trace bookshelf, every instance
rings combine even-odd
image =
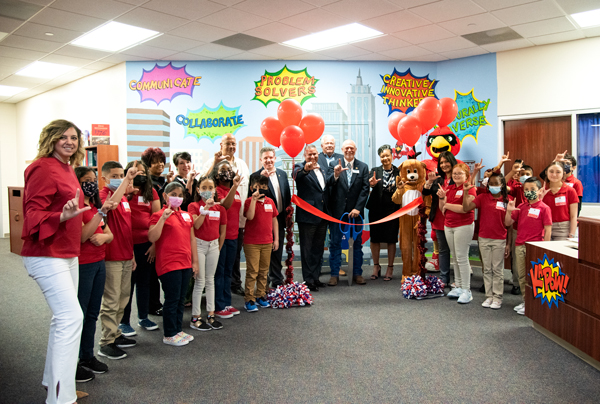
[[[100,191],[104,186],[105,184],[101,176],[101,169],[103,164],[108,161],[119,161],[118,150],[118,145],[95,145],[85,147],[86,152],[85,159],[85,165],[95,169],[98,176],[98,184]]]

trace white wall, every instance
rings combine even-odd
[[[17,140],[16,104],[0,103],[0,193],[1,191],[0,204],[1,209],[0,218],[0,238],[9,232],[8,199],[8,192],[7,187],[12,185],[16,182],[14,178],[16,173],[17,157],[15,152]]]

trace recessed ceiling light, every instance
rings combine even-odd
[[[21,92],[25,90],[27,90],[27,88],[17,87],[12,86],[0,85],[0,96],[11,96]]]
[[[571,14],[571,16],[577,23],[581,28],[586,28],[600,25],[600,9],[595,9],[597,10],[592,10],[575,14]]]
[[[55,35],[51,32],[46,32],[45,35],[48,36],[52,36]]]
[[[101,26],[96,29],[85,34],[72,42],[72,45],[111,52],[117,52],[141,43],[161,35],[159,32],[113,21]]]
[[[59,64],[37,61],[25,67],[19,71],[15,73],[16,75],[32,77],[43,78],[52,78],[56,77],[73,70],[77,69],[77,67]]]
[[[309,51],[313,51],[336,47],[385,35],[381,32],[357,23],[353,23],[342,26],[311,34],[284,42],[282,43],[285,45]]]

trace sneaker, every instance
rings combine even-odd
[[[257,305],[262,308],[269,308],[270,306],[270,304],[267,299],[261,297],[256,300]]]
[[[136,346],[136,342],[134,339],[126,338],[126,337],[122,335],[117,338],[116,338],[114,343],[115,343],[118,348],[127,348]]]
[[[177,334],[181,339],[188,340],[186,341],[190,342],[194,340],[194,337],[193,336],[182,331]]]
[[[79,362],[79,366],[81,366],[93,372],[94,373],[100,374],[104,373],[108,371],[108,367],[105,363],[101,362],[94,356],[92,358],[85,360],[80,360]]]
[[[471,291],[464,289],[462,293],[458,299],[458,303],[465,304],[466,304],[470,303],[473,299]]]
[[[453,288],[447,295],[447,297],[452,298],[456,298],[460,297],[463,291],[461,288],[455,287],[457,288]]]
[[[222,323],[221,323],[214,318],[214,316],[208,316],[207,318],[207,322],[206,322],[212,329],[217,330],[222,329],[223,327]]]
[[[522,303],[514,307],[514,311],[518,311],[517,312],[523,308],[524,307],[524,303]]]
[[[129,337],[137,335],[136,331],[128,324],[120,324],[118,328],[121,330],[121,334],[126,337]]]
[[[258,307],[256,305],[254,301],[249,301],[245,303],[245,308],[247,312],[254,312],[258,311]]]
[[[189,344],[189,340],[183,339],[178,333],[177,335],[170,337],[163,337],[163,343],[174,346],[183,346]]]
[[[517,314],[521,315],[525,315],[525,305],[523,304],[521,308],[517,311]]]
[[[500,309],[502,304],[498,301],[494,301],[490,306],[491,309]]]
[[[230,312],[229,312],[226,307],[225,309],[218,311],[215,312],[215,316],[219,317],[220,318],[230,318],[234,316],[234,314]]]
[[[208,331],[212,330],[212,326],[211,328],[205,321],[200,318],[199,318],[194,321],[193,317],[190,323],[191,328],[201,331]]]
[[[109,359],[116,360],[121,359],[127,357],[127,354],[114,343],[103,346],[101,346],[97,355],[105,357]]]
[[[145,319],[141,319],[138,321],[138,325],[143,328],[149,331],[158,329],[158,325],[152,321],[147,318]]]
[[[482,303],[482,307],[486,308],[490,308],[492,303],[493,303],[493,299],[492,298],[488,298]]]
[[[76,371],[76,382],[82,383],[83,382],[87,382],[92,380],[96,377],[95,376],[93,372],[85,368],[80,365],[78,365]]]
[[[439,271],[439,254],[434,253],[433,255],[432,253],[432,257],[431,261],[434,265],[436,271]]]
[[[232,314],[235,316],[240,314],[240,311],[235,308],[232,306],[227,306],[226,309],[227,310]]]

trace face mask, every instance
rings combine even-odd
[[[571,173],[571,166],[567,165],[566,164],[564,171],[567,174]]]
[[[537,191],[533,190],[529,191],[524,191],[524,196],[525,196],[527,200],[531,201],[537,199],[538,195],[537,196]]]
[[[489,191],[493,194],[497,194],[501,192],[501,186],[489,186]]]
[[[519,178],[519,181],[521,184],[525,184],[523,183],[529,178],[531,177],[529,176],[524,175]]]
[[[272,199],[272,196],[270,190],[266,189],[259,189],[259,193],[264,197],[268,197]]]
[[[234,176],[233,171],[229,170],[221,172],[218,175],[219,180],[225,182],[227,182],[233,180]]]
[[[199,194],[202,198],[203,200],[207,200],[213,197],[213,192],[211,191],[200,191]]]
[[[85,196],[89,197],[93,197],[98,191],[98,184],[95,182],[82,182],[81,185],[82,190]]]
[[[488,184],[489,178],[490,177],[487,177],[482,180],[482,185],[485,186]]]
[[[177,208],[181,206],[183,202],[183,198],[181,197],[168,196],[171,208]]]
[[[121,184],[123,180],[121,179],[110,179],[110,181],[108,185],[107,185],[112,191],[116,191]]]
[[[144,175],[139,175],[133,178],[133,185],[137,187],[144,187],[147,181],[147,177]]]

